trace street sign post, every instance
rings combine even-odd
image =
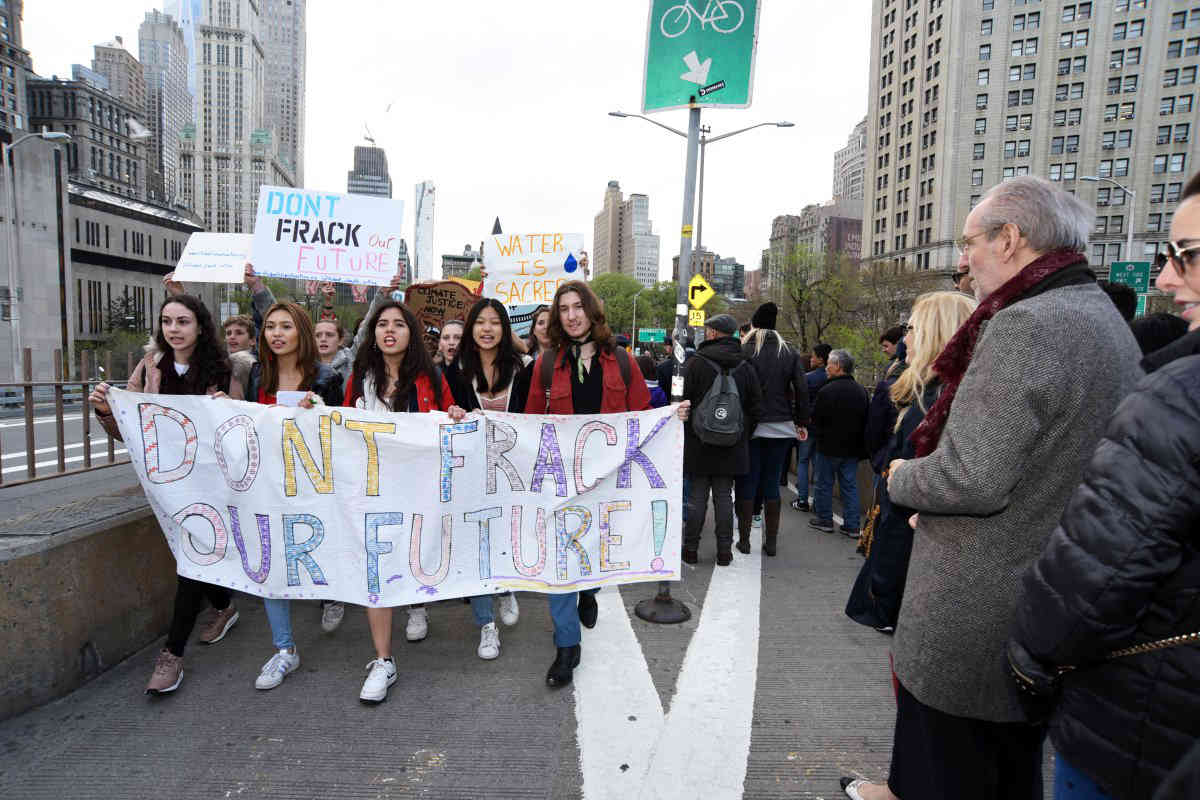
[[[754,66],[761,0],[651,0],[644,73],[643,113],[699,106],[731,108],[747,108],[751,103]]]
[[[1145,261],[1122,261],[1113,263],[1110,267],[1109,280],[1114,283],[1122,283],[1128,285],[1139,294],[1146,294],[1150,288],[1150,282],[1151,262]]]
[[[641,342],[660,343],[665,343],[666,329],[642,329],[638,331],[637,341]]]
[[[698,273],[690,279],[688,286],[688,298],[689,302],[694,309],[701,309],[716,294],[715,291],[702,275]]]
[[[1139,293],[1135,316],[1144,316],[1146,312],[1147,295]]]
[[[696,328],[702,328],[705,323],[706,315],[704,311],[699,309],[693,309],[689,311],[688,326]]]

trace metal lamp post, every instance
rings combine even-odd
[[[709,139],[706,131],[701,139],[700,108],[693,95],[689,109],[689,124],[687,133],[640,114],[631,114],[619,111],[608,112],[610,116],[621,118],[636,117],[681,137],[687,140],[680,248],[679,277],[677,287],[676,321],[673,333],[675,366],[672,382],[672,401],[679,402],[683,388],[682,364],[685,356],[684,343],[687,333],[688,311],[688,285],[691,279],[692,238],[697,180],[697,162],[702,146],[759,127],[767,126],[790,127],[793,123],[783,122],[760,123]],[[670,596],[670,582],[660,581],[657,596],[639,602],[635,607],[635,614],[643,620],[660,623],[679,623],[690,619],[691,613],[686,605]],[[700,193],[702,198],[703,179],[701,174]]]
[[[637,318],[637,299],[640,294],[648,289],[650,287],[644,287],[634,294],[632,301],[632,328],[633,346],[636,351],[637,348],[637,326],[636,322]]]
[[[1109,183],[1125,192],[1129,198],[1127,215],[1129,220],[1126,238],[1126,253],[1125,257],[1127,261],[1131,261],[1135,260],[1133,252],[1134,212],[1134,204],[1136,197],[1136,192],[1115,181],[1110,178],[1094,176],[1082,176],[1080,180],[1091,182],[1105,182]]]
[[[8,237],[9,285],[10,337],[12,354],[13,376],[15,381],[21,354],[20,309],[18,301],[19,288],[18,283],[19,236],[18,213],[16,203],[16,175],[11,153],[19,145],[31,138],[41,138],[48,141],[69,141],[72,136],[63,132],[48,131],[44,128],[39,132],[25,134],[11,143],[0,146],[0,171],[7,167],[10,172],[10,179],[8,183],[8,201],[12,230],[12,235]]]

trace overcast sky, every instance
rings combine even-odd
[[[429,178],[438,186],[435,245],[437,253],[459,253],[467,242],[477,247],[498,215],[506,231],[559,230],[583,233],[589,245],[607,181],[618,180],[624,193],[647,193],[655,232],[661,235],[660,277],[670,278],[671,258],[678,250],[686,141],[639,120],[608,117],[609,110],[639,112],[648,0],[455,0],[451,2],[317,0],[308,4],[305,184],[310,188],[344,192],[354,145],[363,143],[364,124],[387,152],[395,196],[405,201],[405,234],[411,245],[413,184]],[[794,129],[761,128],[708,147],[703,237],[706,247],[757,269],[773,217],[830,199],[833,155],[866,113],[871,2],[862,0],[828,3],[763,0],[753,101],[750,109],[702,112],[714,135],[762,121],[789,120]],[[71,63],[91,64],[92,45],[120,34],[136,56],[138,24],[155,4],[133,0],[40,0],[25,5],[23,36],[39,75],[69,77]],[[653,114],[658,122],[686,130],[686,110]]]

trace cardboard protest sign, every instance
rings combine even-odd
[[[431,283],[423,283],[410,286],[405,293],[405,303],[423,324],[426,345],[431,354],[437,351],[439,332],[447,320],[465,320],[470,308],[479,298],[470,292],[463,284],[453,281],[442,281]],[[434,334],[431,329],[438,331]]]
[[[218,283],[243,283],[245,264],[250,260],[252,236],[248,234],[216,233],[191,233],[174,273],[174,279],[181,282]]]
[[[396,271],[402,233],[403,202],[398,200],[264,185],[260,191],[255,227],[253,253],[256,274],[279,277],[364,284],[387,285]]]
[[[392,606],[515,590],[560,593],[608,585],[679,578],[683,428],[672,407],[628,414],[553,416],[476,413],[455,424],[444,414],[377,413],[350,408],[297,409],[204,397],[136,394],[114,389],[108,395],[136,472],[174,554],[180,575],[265,597],[335,599],[366,606]]]
[[[586,280],[583,234],[550,232],[525,234],[493,234],[484,241],[484,265],[488,275],[484,283],[484,295],[498,299],[507,307],[515,332],[525,336],[530,330],[532,313],[538,306],[550,304],[559,285],[570,280]]]

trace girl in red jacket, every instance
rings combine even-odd
[[[444,377],[435,367],[422,341],[421,328],[414,314],[402,303],[390,301],[379,306],[365,324],[366,337],[356,356],[351,376],[346,387],[344,406],[380,412],[408,412],[421,413],[437,410],[446,411],[457,422],[466,412],[454,404],[451,390]],[[386,699],[388,689],[398,678],[391,651],[392,608],[367,607],[366,611],[376,657],[368,666],[368,674],[360,693],[362,702],[377,703]],[[424,619],[424,607],[413,607],[410,617]]]

